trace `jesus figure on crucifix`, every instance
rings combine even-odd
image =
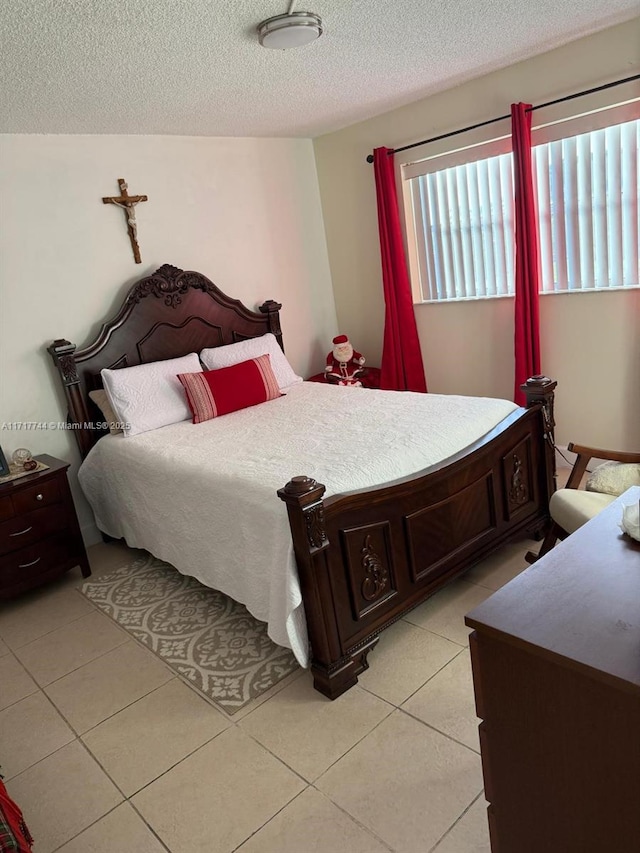
[[[141,259],[137,237],[137,222],[135,212],[135,206],[140,203],[148,200],[147,195],[133,196],[128,196],[128,186],[125,180],[121,178],[118,181],[120,192],[120,196],[116,197],[103,197],[103,204],[113,204],[122,208],[125,212],[127,219],[127,227],[136,263],[141,263]]]
[[[135,212],[135,205],[140,202],[133,202],[123,203],[116,201],[112,201],[113,204],[122,208],[126,211],[128,225],[133,233],[133,237],[137,242],[137,224]]]

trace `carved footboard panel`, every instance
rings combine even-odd
[[[333,699],[356,683],[358,674],[367,666],[367,654],[377,641],[379,632],[509,539],[526,531],[533,534],[548,522],[548,500],[555,486],[552,440],[554,383],[537,378],[528,382],[530,410],[516,413],[467,452],[412,478],[383,487],[322,500],[325,488],[308,477],[296,477],[278,493],[287,505],[308,623],[315,688]]]

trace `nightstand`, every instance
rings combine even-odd
[[[83,577],[88,577],[91,572],[67,478],[68,463],[47,455],[34,457],[49,468],[0,485],[0,599],[11,597],[50,581],[78,565],[81,569]]]
[[[367,388],[380,389],[380,368],[372,367],[365,367],[363,373],[358,376],[361,382],[363,387]],[[306,381],[325,383],[327,382],[324,373],[319,373],[310,377]]]

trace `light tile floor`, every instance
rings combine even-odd
[[[307,671],[296,672],[234,718],[222,713],[89,603],[77,590],[82,581],[77,569],[55,583],[0,606],[0,758],[8,789],[22,808],[36,842],[36,853],[102,853],[125,849],[141,853],[361,853],[480,853],[489,851],[465,614],[525,568],[524,552],[538,543],[526,541],[508,545],[384,632],[358,685],[332,703],[313,690]],[[138,553],[118,543],[95,546],[88,551],[95,574],[134,560]]]

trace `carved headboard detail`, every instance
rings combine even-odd
[[[101,387],[100,371],[104,368],[120,368],[175,357],[273,332],[284,351],[279,315],[281,304],[271,300],[264,302],[257,312],[250,310],[237,299],[230,298],[204,275],[165,264],[154,273],[133,285],[117,315],[103,324],[95,340],[81,348],[65,339],[55,340],[48,348],[60,377],[69,407],[67,421],[73,429],[83,458],[105,431],[91,425],[102,421],[101,414],[87,395],[91,390]]]

